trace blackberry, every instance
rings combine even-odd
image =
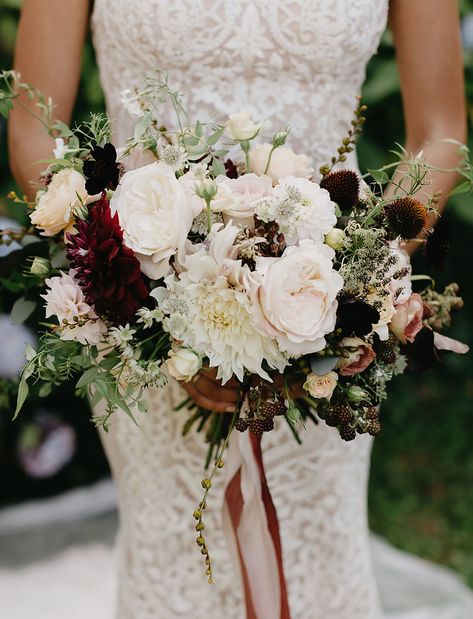
[[[383,363],[391,365],[395,363],[397,358],[395,351],[393,349],[384,347],[380,352],[379,354],[379,358]]]
[[[263,431],[265,432],[272,431],[274,428],[274,422],[272,418],[266,418],[263,422]]]
[[[349,425],[344,425],[340,427],[339,432],[342,439],[348,442],[354,440],[356,436],[356,430]]]
[[[257,436],[262,436],[262,435],[264,431],[264,421],[258,419],[254,419],[250,421],[249,426],[251,432]]]
[[[368,433],[372,436],[376,436],[380,433],[381,429],[381,425],[378,421],[374,421],[369,424],[368,429]]]
[[[240,432],[244,432],[247,430],[248,426],[248,422],[247,420],[243,418],[239,418],[236,422],[235,425],[235,429]]]
[[[379,412],[378,408],[374,406],[369,406],[365,413],[366,420],[367,419],[371,421],[377,421],[379,416]]]
[[[338,421],[338,416],[331,411],[326,417],[325,420],[326,424],[331,427],[337,427],[339,422]]]
[[[353,414],[351,410],[348,406],[344,405],[342,405],[336,408],[338,420],[341,425],[345,425],[350,423],[353,419]]]
[[[255,401],[257,401],[259,397],[259,390],[255,388],[253,388],[249,390],[249,394],[248,395],[250,400]]]

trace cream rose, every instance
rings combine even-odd
[[[46,302],[46,318],[56,315],[60,325],[65,321],[73,327],[61,326],[61,339],[78,341],[82,344],[89,344],[93,345],[103,341],[107,328],[104,322],[100,320],[94,310],[85,300],[84,294],[74,278],[74,271],[72,270],[67,274],[62,271],[60,276],[56,276],[45,280],[48,290],[42,297]],[[74,324],[77,319],[79,324]]]
[[[72,227],[72,211],[74,207],[80,203],[79,198],[85,202],[88,196],[85,186],[85,179],[78,171],[69,168],[66,168],[53,175],[52,179],[46,191],[40,197],[37,205],[30,216],[32,224],[43,231],[42,236],[53,236],[66,229]]]
[[[275,185],[281,179],[291,175],[296,177],[309,178],[313,175],[313,169],[310,165],[310,161],[307,156],[294,153],[291,149],[284,147],[278,147],[273,151],[269,167],[266,172],[272,179]],[[272,147],[270,143],[263,143],[256,146],[249,152],[250,162],[250,171],[255,173],[259,176],[264,175]]]
[[[330,400],[338,380],[338,374],[333,371],[327,372],[327,374],[320,376],[312,372],[308,375],[304,384],[303,387],[311,396],[317,399],[324,398]]]
[[[423,324],[422,320],[423,316],[423,304],[422,299],[418,293],[413,293],[408,300],[403,303],[396,306],[394,315],[389,326],[390,331],[403,343],[413,342],[417,334],[422,328]]]
[[[348,351],[348,357],[341,357],[338,364],[338,367],[342,376],[351,376],[355,374],[363,372],[371,363],[375,359],[376,355],[371,344],[357,337],[346,337],[341,342],[341,346],[347,349],[353,349]]]
[[[336,298],[343,285],[343,279],[339,273],[333,269],[334,250],[325,245],[309,240],[304,240],[297,246],[288,247],[281,258],[277,259],[262,257],[256,259],[256,268],[248,278],[248,287],[253,306],[253,321],[255,328],[265,335],[276,338],[280,349],[294,356],[320,351],[325,345],[325,335],[333,331],[335,327],[337,304]]]
[[[231,139],[238,141],[250,140],[256,137],[262,127],[262,123],[254,123],[251,118],[251,114],[248,112],[242,112],[230,115],[225,126],[225,135]]]
[[[187,348],[180,347],[175,350],[171,350],[166,361],[166,367],[169,374],[175,379],[180,381],[189,382],[192,378],[200,369],[202,365],[201,357],[193,351]]]
[[[117,189],[113,195],[110,204],[112,214],[118,213],[120,225],[123,230],[125,244],[133,250],[140,263],[143,273],[152,279],[158,279],[170,273],[169,259],[183,250],[187,236],[197,209],[201,209],[201,201],[196,202],[195,193],[190,192],[185,182],[178,181],[171,167],[160,161],[125,173]]]
[[[272,185],[271,178],[267,176],[259,176],[251,173],[243,175],[236,179],[232,179],[222,176],[217,177],[218,191],[211,205],[213,211],[221,213],[226,221],[230,220],[234,220],[240,223],[250,223],[255,213],[256,202],[265,197],[271,195],[272,189]]]

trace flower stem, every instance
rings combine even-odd
[[[209,234],[211,231],[213,220],[212,220],[211,199],[206,199],[207,219],[207,230]]]
[[[266,166],[263,174],[266,175],[268,171],[271,161],[273,153],[276,148],[274,145],[273,145],[269,154]]]

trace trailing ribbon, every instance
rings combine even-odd
[[[247,619],[290,619],[286,585],[283,571],[281,542],[276,511],[269,490],[264,470],[260,439],[248,431],[243,433],[234,432],[230,438],[226,465],[225,496],[223,511],[224,531],[235,568],[240,575],[245,593]]]

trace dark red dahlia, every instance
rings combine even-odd
[[[94,305],[96,312],[107,317],[114,322],[120,324],[131,320],[137,309],[143,305],[143,301],[148,295],[148,289],[138,261],[131,250],[123,244],[123,234],[119,225],[117,213],[112,217],[107,197],[103,193],[101,199],[90,207],[88,220],[77,221],[77,234],[67,234],[67,254],[71,267],[77,271],[77,280],[84,293],[87,302]]]
[[[120,166],[117,161],[117,153],[115,147],[110,143],[106,143],[103,147],[95,146],[91,153],[92,158],[85,161],[83,165],[83,172],[86,179],[85,187],[89,195],[95,195],[102,192],[107,188],[112,189],[116,189],[119,181],[120,173]]]

